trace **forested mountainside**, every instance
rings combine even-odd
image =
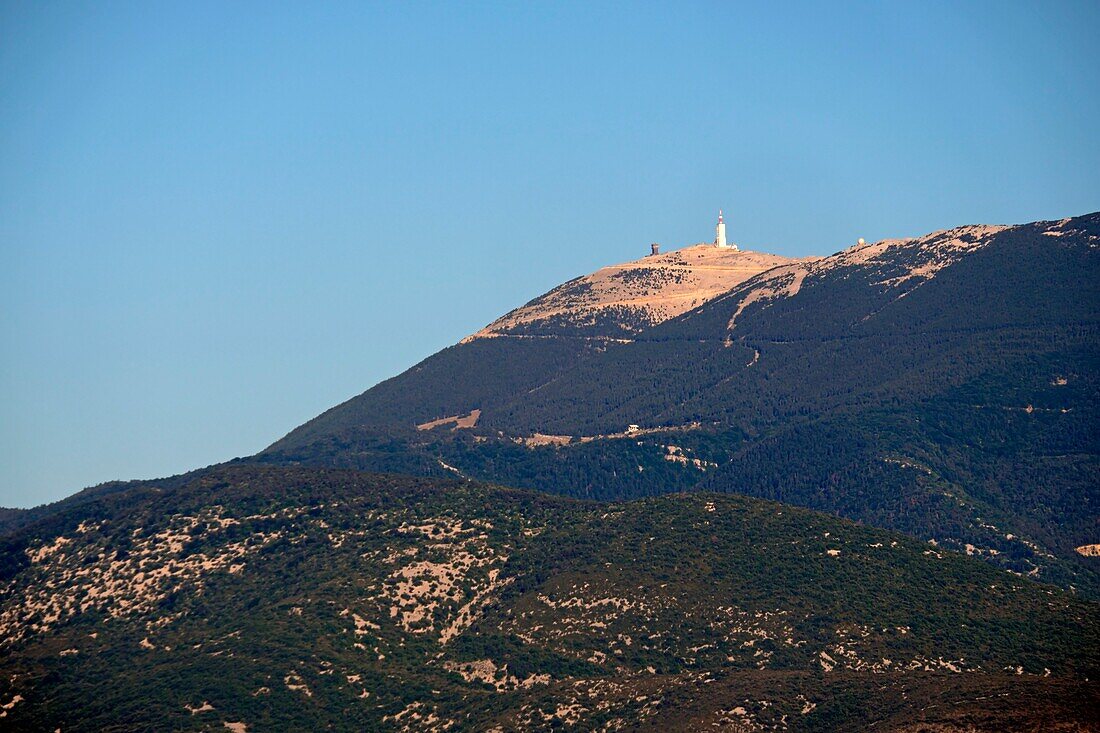
[[[823,259],[787,263],[761,273],[691,311],[617,340],[540,333],[538,338],[477,338],[452,347],[304,425],[256,458],[264,462],[316,464],[433,475],[455,474],[582,497],[627,498],[695,488],[744,493],[822,509],[969,552],[1008,569],[1096,595],[1100,592],[1097,557],[1085,558],[1075,548],[1100,542],[1097,340],[1100,323],[1100,213],[1011,227],[975,226],[857,246]]]
[[[11,731],[192,730],[697,730],[715,727],[739,730],[1094,730],[1100,667],[1100,613],[1096,604],[899,534],[772,502],[722,494],[674,495],[616,504],[581,501],[457,480],[420,479],[296,467],[235,466],[212,470],[179,486],[141,485],[97,496],[7,536],[0,554],[0,726]]]
[[[10,528],[14,528],[21,525],[28,510],[12,508],[0,508],[0,536]]]
[[[398,377],[383,382],[367,392],[320,415],[281,441],[280,445],[294,445],[329,436],[350,427],[383,426],[388,430],[425,423],[439,418],[468,413],[525,394],[573,368],[586,355],[602,352],[608,343],[631,339],[635,334],[685,312],[768,269],[797,262],[812,262],[763,253],[722,249],[706,245],[698,245],[609,267],[571,280],[512,311],[461,342],[430,357]]]

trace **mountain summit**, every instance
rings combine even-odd
[[[653,254],[638,260],[602,268],[594,273],[571,280],[503,316],[465,340],[503,336],[555,336],[572,335],[625,338],[695,308],[760,273],[796,261],[779,255],[736,250],[707,244],[700,244],[663,254]]]

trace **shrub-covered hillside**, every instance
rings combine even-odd
[[[918,723],[1003,729],[1048,723],[1086,726],[1100,665],[1100,616],[1095,605],[929,544],[821,514],[761,500],[717,494],[672,495],[620,504],[585,502],[476,484],[318,469],[241,466],[214,470],[178,488],[143,486],[105,495],[42,520],[6,538],[0,559],[0,713],[8,730],[413,730],[646,729],[835,730],[839,720],[881,730],[904,730]]]

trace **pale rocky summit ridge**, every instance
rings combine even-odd
[[[680,249],[602,268],[593,273],[570,280],[503,316],[463,341],[504,336],[550,335],[547,329],[556,328],[554,335],[561,335],[560,328],[595,326],[600,317],[609,317],[625,328],[623,336],[666,321],[699,306],[757,275],[780,266],[812,262],[818,258],[796,259],[772,254],[723,248],[710,244],[697,244]]]
[[[589,337],[630,339],[631,334],[668,321],[735,289],[742,301],[729,325],[732,331],[737,314],[755,302],[797,295],[805,279],[821,277],[838,268],[879,266],[902,258],[910,264],[906,272],[883,279],[879,284],[890,287],[906,286],[898,297],[933,278],[939,271],[988,244],[993,236],[1012,227],[1001,225],[967,225],[910,238],[886,239],[870,243],[861,242],[827,257],[792,258],[779,255],[700,244],[615,265],[573,279],[511,311],[465,339],[462,343],[484,338],[576,335]],[[618,326],[622,333],[606,335],[608,321]],[[1056,223],[1049,234],[1056,237],[1064,221]],[[602,324],[601,335],[588,331]]]
[[[732,294],[739,302],[729,321],[728,331],[734,331],[738,317],[747,307],[758,302],[798,296],[807,278],[816,279],[843,268],[873,268],[905,262],[905,271],[873,284],[890,288],[900,288],[898,299],[934,278],[938,272],[990,243],[995,235],[1012,228],[1004,225],[967,225],[910,238],[886,239],[871,243],[861,242],[827,257],[801,259],[760,273]],[[1056,229],[1044,233],[1057,236]]]

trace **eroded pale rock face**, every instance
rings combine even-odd
[[[437,705],[416,701],[410,704],[397,714],[384,716],[382,719],[384,723],[388,723],[395,729],[403,732],[422,731],[443,731],[448,730],[455,726],[455,721],[442,718],[437,714]]]
[[[885,278],[874,284],[900,290],[897,297],[903,297],[913,289],[933,279],[940,270],[953,264],[963,257],[987,245],[995,235],[1010,227],[999,225],[973,225],[935,232],[918,238],[881,240],[877,242],[859,244],[830,256],[797,261],[762,273],[737,296],[737,306],[728,323],[728,329],[732,334],[744,310],[757,303],[766,303],[796,296],[802,289],[807,278],[815,279],[834,271],[849,268],[871,268],[892,262],[905,260],[910,263],[906,272]]]
[[[512,311],[467,339],[531,335],[571,328],[583,329],[598,323],[601,318],[607,317],[621,324],[625,338],[633,331],[660,323],[697,307],[762,272],[788,263],[805,261],[759,252],[737,251],[701,244],[666,253],[607,267],[567,282],[525,305]]]
[[[82,524],[71,537],[61,536],[27,551],[36,582],[0,610],[0,644],[13,643],[29,635],[44,633],[70,617],[95,610],[116,618],[148,614],[172,592],[184,591],[201,594],[205,576],[212,572],[241,573],[246,559],[281,536],[279,532],[258,532],[238,541],[212,545],[203,551],[187,552],[190,543],[217,535],[243,520],[225,516],[222,507],[213,507],[195,516],[177,515],[169,518],[167,527],[151,533],[135,532],[126,552],[77,540],[94,529]],[[272,517],[246,517],[245,521]]]
[[[692,449],[686,449],[673,445],[660,446],[665,450],[664,458],[666,461],[678,463],[684,466],[691,466],[701,471],[705,471],[709,468],[717,468],[718,464],[713,462],[704,460],[690,455]]]
[[[520,688],[524,689],[539,685],[549,684],[551,680],[550,674],[533,674],[522,680],[509,672],[507,664],[500,666],[488,659],[464,662],[450,661],[444,662],[444,668],[457,673],[467,682],[478,682],[491,685],[499,692],[503,692]]]
[[[492,526],[478,526],[443,517],[418,525],[403,524],[397,532],[422,538],[421,543],[413,551],[393,557],[393,563],[398,565],[383,582],[381,601],[389,605],[389,617],[405,630],[414,633],[437,634],[440,642],[446,644],[476,620],[484,604],[494,592],[509,581],[500,577],[501,567],[508,557],[489,544],[484,530]]]
[[[438,427],[446,425],[452,425],[452,430],[472,428],[476,426],[481,414],[481,409],[474,409],[468,415],[462,416],[452,416],[426,422],[416,425],[419,431],[431,430]]]
[[[8,701],[6,703],[0,704],[0,718],[6,717],[8,715],[8,711],[12,709],[24,699],[22,695],[16,694]]]

